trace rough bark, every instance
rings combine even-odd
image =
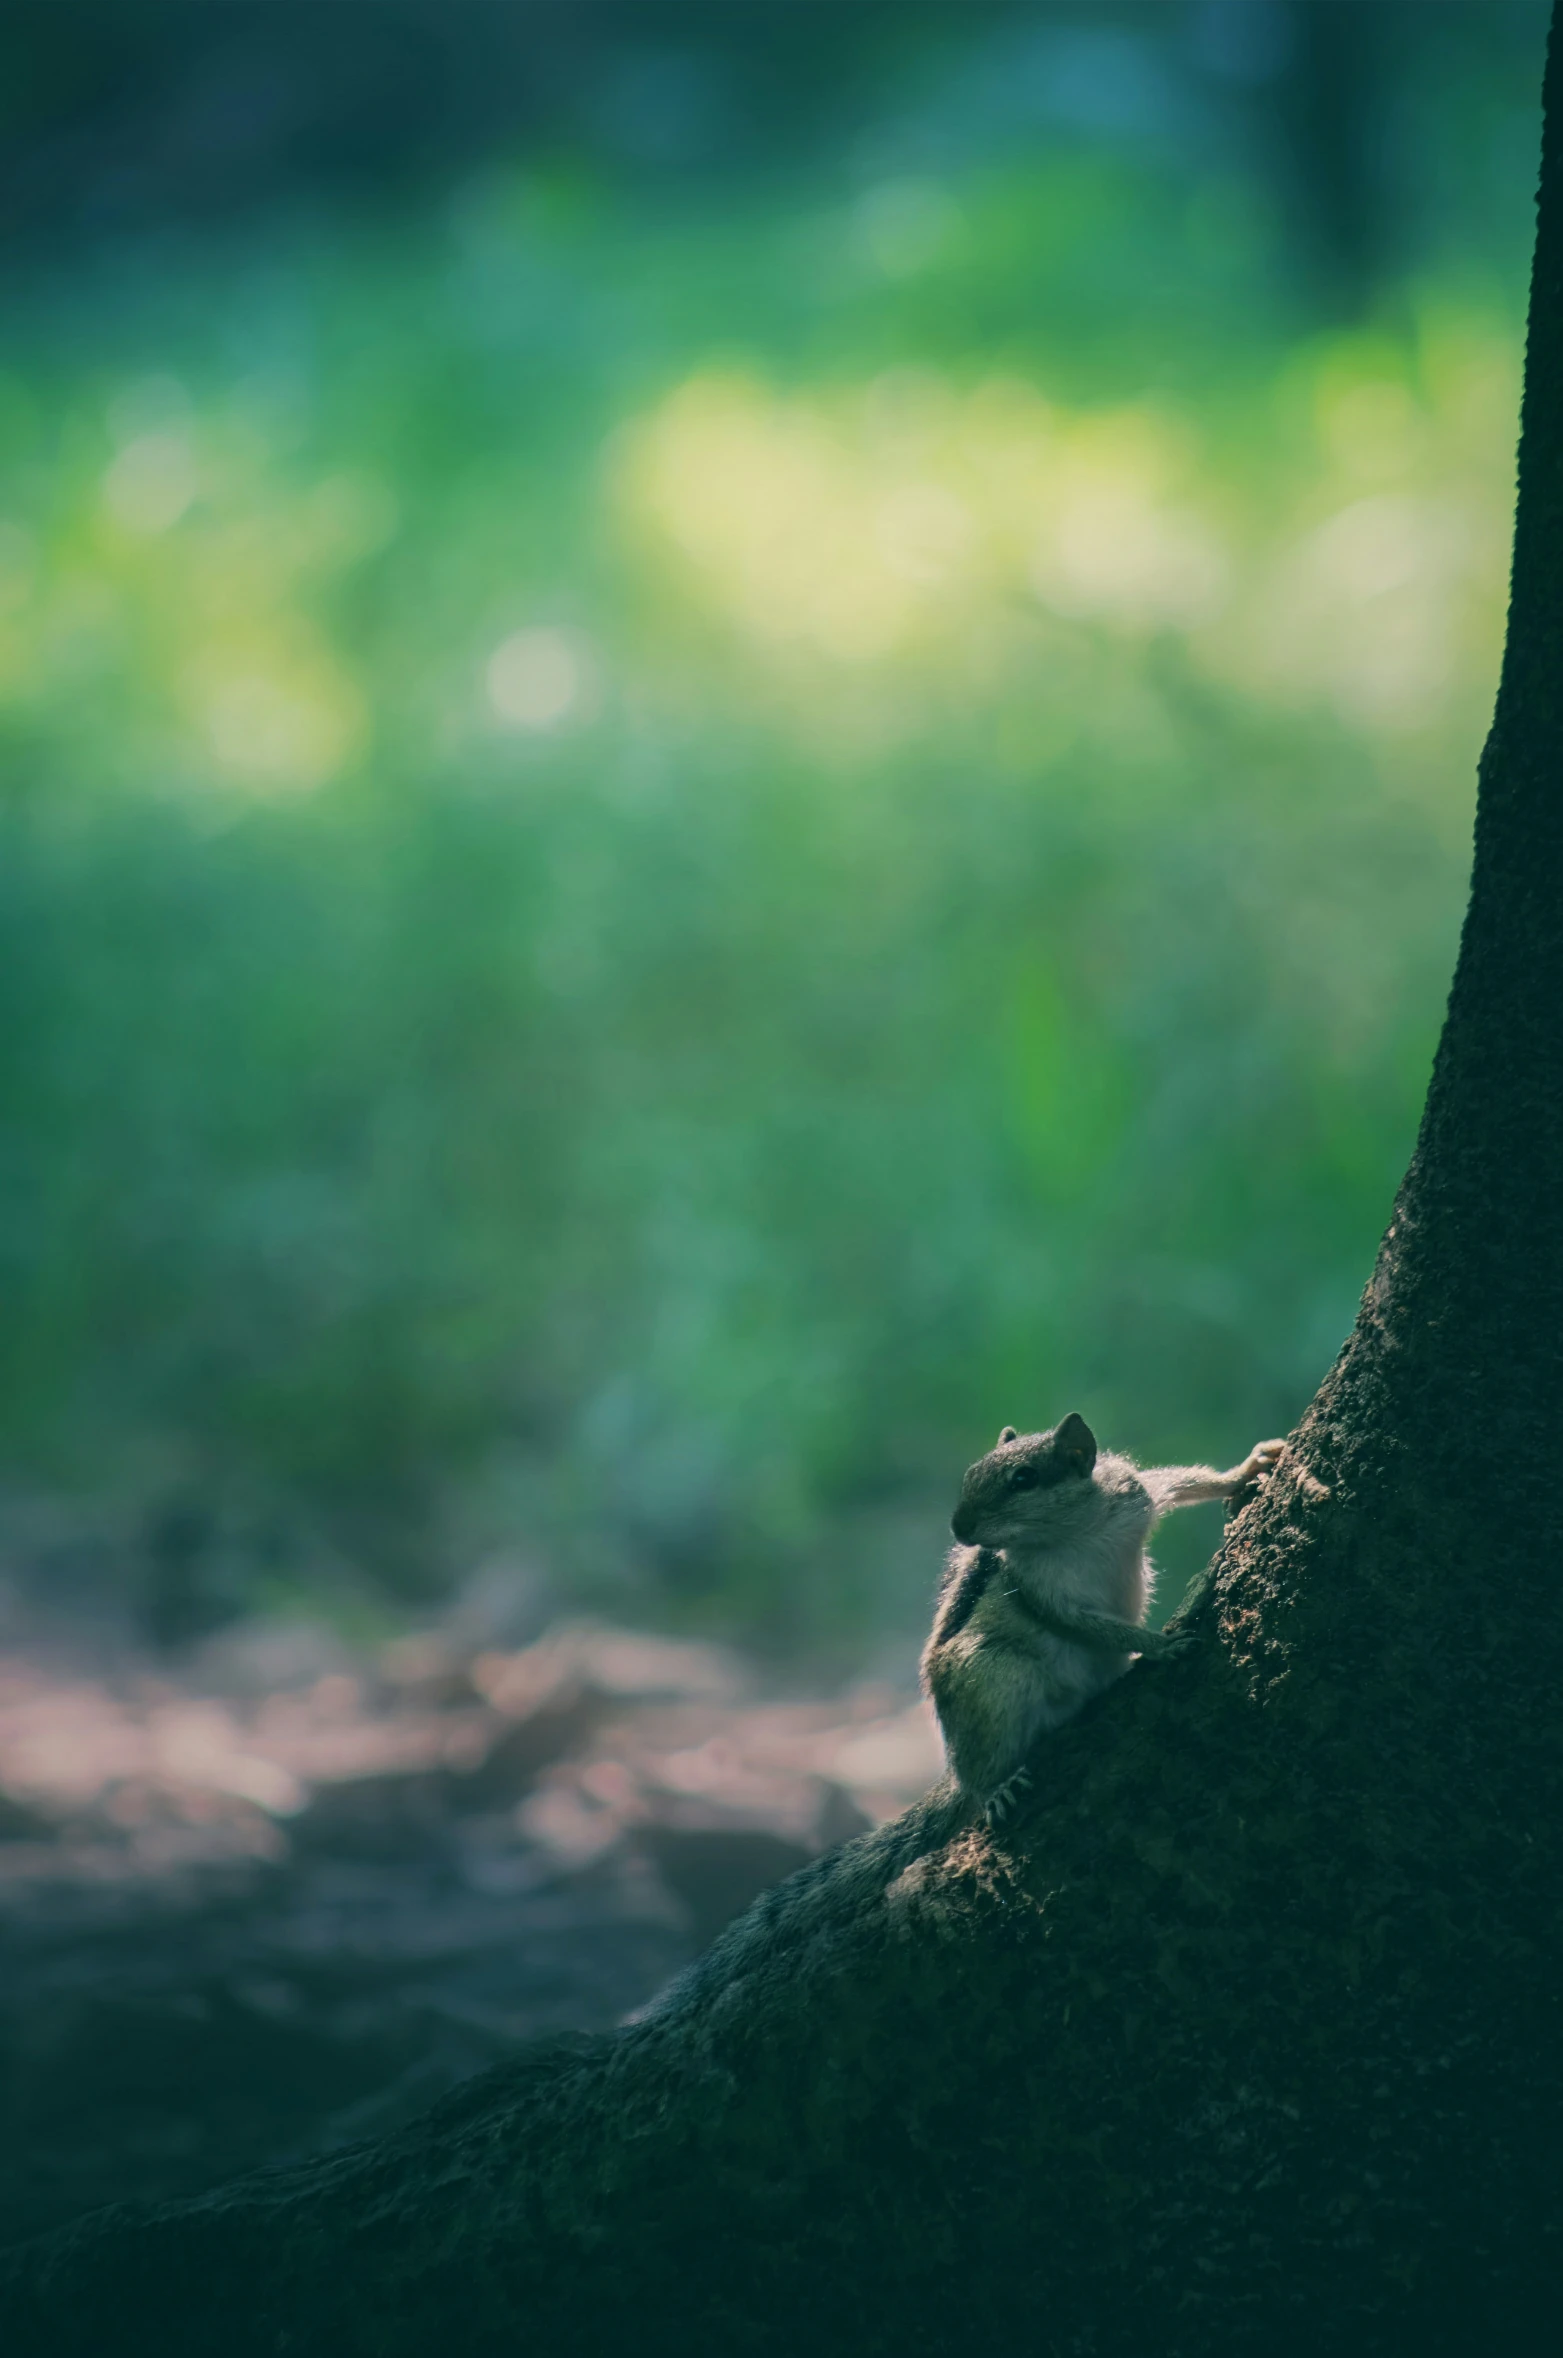
[[[1230,1527],[1190,1658],[1140,1669],[1046,1748],[1031,1808],[998,1838],[943,1796],[780,1889],[726,1935],[669,2006],[616,2036],[547,2049],[471,2085],[402,2136],[149,2216],[110,2211],[16,2257],[0,2294],[9,2350],[309,2353],[968,2350],[999,2335],[1041,2352],[1109,2354],[1530,2348],[1558,2292],[1563,1619],[1554,1590],[1563,1537],[1554,1437],[1563,1411],[1563,792],[1563,69],[1554,37],[1528,352],[1509,644],[1481,777],[1472,900],[1420,1139],[1355,1328],[1265,1496]]]

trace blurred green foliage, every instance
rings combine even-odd
[[[952,178],[630,203],[566,168],[493,175],[416,221],[293,224],[124,252],[18,296],[0,401],[0,929],[0,1437],[10,1481],[158,1510],[172,1496],[213,1498],[249,1532],[258,1588],[326,1558],[417,1594],[521,1546],[575,1596],[796,1641],[917,1617],[960,1468],[1005,1420],[1036,1426],[1075,1405],[1138,1455],[1227,1457],[1295,1418],[1345,1331],[1413,1137],[1462,908],[1474,770],[1500,647],[1523,270],[1431,262],[1370,327],[1321,334],[1286,309],[1273,227],[1253,189],[1067,152]],[[1168,1549],[1186,1574],[1209,1531]]]

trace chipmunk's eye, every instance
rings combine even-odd
[[[1009,1485],[1011,1489],[1022,1489],[1035,1486],[1038,1478],[1036,1467],[1023,1465],[1013,1470],[1009,1477]]]

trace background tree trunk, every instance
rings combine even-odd
[[[945,1795],[767,1897],[651,2019],[614,2037],[548,2048],[468,2086],[404,2135],[150,2216],[107,2212],[14,2259],[0,2296],[10,2350],[264,2353],[979,2350],[997,2335],[1052,2353],[1527,2348],[1558,2286],[1563,1616],[1554,1593],[1563,1537],[1555,1438],[1563,1413],[1563,262],[1563,82],[1554,38],[1529,339],[1510,634],[1481,784],[1471,906],[1420,1140],[1355,1329],[1264,1498],[1232,1525],[1199,1621],[1208,1642],[1169,1669],[1143,1667],[1047,1747],[1033,1807],[1001,1840],[969,1824]]]

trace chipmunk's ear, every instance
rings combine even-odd
[[[1006,1425],[1000,1432],[996,1446],[1003,1446],[1014,1441],[1017,1437],[1016,1429]]]
[[[1056,1429],[1053,1438],[1053,1449],[1056,1456],[1065,1462],[1070,1472],[1088,1476],[1093,1470],[1097,1454],[1097,1444],[1094,1436],[1082,1417],[1076,1412],[1070,1412]]]

